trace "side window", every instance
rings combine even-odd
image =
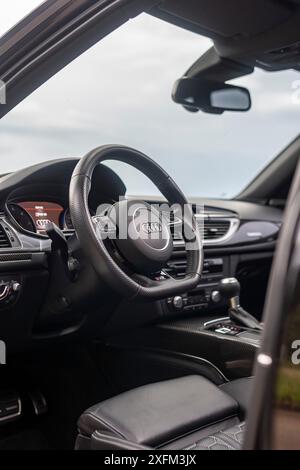
[[[281,358],[278,367],[275,394],[275,398],[273,420],[273,447],[276,449],[287,449],[291,450],[300,448],[300,298],[293,303],[288,319],[281,350]],[[299,293],[299,282],[294,291]]]

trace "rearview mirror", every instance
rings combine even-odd
[[[219,114],[223,113],[225,111],[248,111],[251,106],[251,99],[249,91],[245,88],[218,82],[206,80],[204,79],[183,77],[176,82],[174,86],[172,97],[175,102],[181,104],[187,109],[194,112],[200,110],[210,113]]]

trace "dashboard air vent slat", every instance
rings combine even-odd
[[[199,220],[198,222],[199,228],[204,240],[215,240],[220,239],[226,236],[230,228],[230,221],[228,220],[204,220],[206,221]]]
[[[0,224],[0,249],[9,248],[12,246],[7,234],[1,223]]]

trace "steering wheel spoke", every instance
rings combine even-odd
[[[108,239],[112,239],[110,240],[116,239],[117,235],[117,228],[116,224],[109,216],[105,215],[96,215],[91,218],[93,223],[95,232],[97,236],[98,237],[103,240]]]

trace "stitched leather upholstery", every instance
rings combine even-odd
[[[237,401],[211,382],[201,376],[189,376],[181,378],[148,385],[127,392],[96,405],[89,409],[80,417],[78,425],[79,431],[76,448],[122,449],[143,448],[157,448],[182,449],[191,448],[200,449],[236,449],[240,447],[242,438],[244,425],[240,423],[238,417],[239,407]]]
[[[242,444],[244,435],[245,427],[245,423],[241,423],[229,428],[206,437],[198,441],[193,443],[184,449],[186,450],[237,450],[241,449]]]

